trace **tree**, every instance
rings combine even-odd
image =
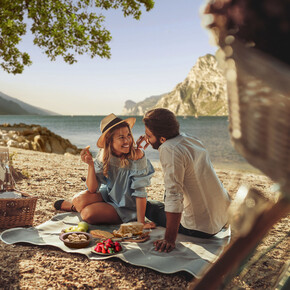
[[[64,61],[70,64],[77,62],[75,56],[87,53],[92,58],[98,56],[102,58],[110,58],[111,54],[109,44],[111,37],[110,32],[103,26],[105,18],[101,13],[102,10],[117,9],[122,9],[124,17],[129,16],[133,16],[136,20],[140,19],[142,4],[148,12],[154,5],[154,0],[11,0],[0,0],[0,64],[3,69],[9,73],[18,74],[23,72],[25,66],[31,65],[32,62],[28,53],[20,51],[17,46],[27,31],[27,24],[29,24],[31,32],[34,36],[34,44],[40,47],[53,62],[59,56],[63,57]]]

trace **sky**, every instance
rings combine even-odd
[[[208,53],[215,54],[217,47],[211,42],[208,30],[203,27],[202,22],[201,9],[207,0],[156,0],[154,8],[147,13],[144,9],[140,20],[136,20],[131,17],[124,18],[121,11],[112,10],[106,14],[105,27],[112,33],[112,40],[109,44],[111,48],[111,59],[92,58],[88,56],[77,57],[78,63],[71,65],[65,63],[61,57],[53,62],[49,60],[39,47],[33,45],[32,36],[28,34],[21,43],[21,49],[29,53],[33,64],[25,69],[23,73],[19,75],[8,74],[0,67],[0,92],[32,105],[64,115],[105,115],[110,113],[121,114],[126,100],[141,101],[148,97],[165,93],[172,91],[176,85],[184,80],[199,57]]]

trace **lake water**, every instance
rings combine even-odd
[[[185,118],[177,117],[180,124],[180,131],[198,137],[209,151],[211,159],[214,165],[219,166],[252,171],[254,170],[243,157],[236,152],[231,144],[228,128],[228,117],[199,117],[198,119],[190,116]],[[101,119],[105,116],[50,116],[10,115],[0,115],[0,124],[6,123],[10,123],[11,125],[20,123],[40,125],[46,127],[51,131],[67,139],[79,148],[83,148],[90,144],[92,153],[97,152],[96,142],[100,135],[100,129],[99,127]],[[135,140],[144,133],[144,126],[141,116],[137,116],[135,125],[132,131]],[[158,150],[154,150],[149,146],[146,150],[146,154],[152,161],[159,160],[159,155]],[[122,116],[123,120],[127,117]]]

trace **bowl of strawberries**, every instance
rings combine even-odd
[[[114,255],[119,253],[123,251],[123,249],[121,245],[118,241],[113,241],[112,239],[108,239],[97,243],[92,249],[92,252],[101,255]]]

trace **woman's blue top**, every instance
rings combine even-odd
[[[125,168],[120,167],[120,159],[111,155],[108,173],[108,178],[103,175],[103,164],[96,159],[94,163],[96,176],[99,184],[99,190],[105,202],[112,205],[115,209],[120,217],[123,223],[135,220],[137,220],[136,205],[136,197],[140,197],[147,198],[147,193],[145,187],[149,186],[151,178],[155,171],[151,163],[144,154],[143,158],[136,160],[129,160],[129,164]]]

